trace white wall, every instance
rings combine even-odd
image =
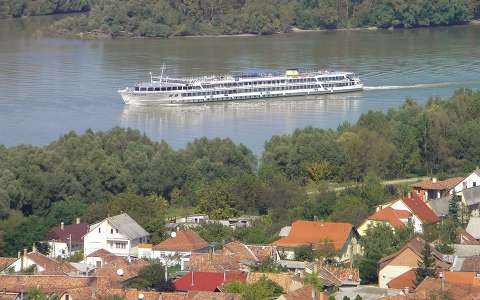
[[[85,235],[84,240],[84,255],[86,256],[95,251],[100,249],[104,249],[116,255],[123,256],[128,256],[130,252],[131,244],[130,240],[124,235],[120,232],[118,232],[116,228],[112,227],[108,221],[106,219],[96,226],[91,226],[90,232]],[[125,245],[125,247],[120,247],[120,245]],[[135,242],[138,244],[138,241]]]
[[[24,265],[23,267],[23,270],[27,269],[32,266],[35,265],[36,265],[36,268],[37,272],[42,272],[46,269],[40,265],[35,264],[36,263],[29,259],[24,257],[23,259],[17,259],[13,264],[6,268],[8,269],[13,267],[14,272],[18,272],[22,271],[22,261]]]
[[[422,228],[423,223],[414,213],[408,206],[404,204],[404,203],[400,198],[389,206],[396,210],[405,210],[410,212],[411,214],[412,212],[412,219],[414,227],[415,232],[418,233],[423,233],[423,226]]]
[[[48,256],[52,258],[59,258],[57,257],[65,258],[69,257],[69,251],[67,243],[61,242],[55,242],[49,241],[48,244],[50,248],[50,251]]]
[[[456,185],[450,193],[451,195],[453,192],[457,193],[467,188],[471,188],[476,186],[480,186],[480,176],[478,175],[474,172],[473,172],[468,176],[463,180],[463,181]]]
[[[390,266],[388,265],[384,267],[384,268],[380,270],[378,278],[379,280],[379,287],[382,288],[388,288],[386,284],[392,280],[392,279],[396,278],[406,272],[412,269],[408,266]]]
[[[185,265],[190,259],[192,253],[190,252],[183,252],[169,251],[157,250],[153,249],[152,254],[152,259],[154,259],[158,260],[164,265],[172,266],[180,264],[182,272],[184,269],[185,271]]]

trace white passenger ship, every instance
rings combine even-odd
[[[296,69],[291,69],[281,73],[261,73],[257,72],[241,73],[235,73],[228,75],[221,75],[185,78],[173,78],[161,75],[157,77],[150,75],[150,81],[138,83],[133,87],[128,87],[119,91],[125,104],[173,104],[204,103],[222,101],[233,101],[280,97],[313,95],[357,91],[363,90],[363,84],[356,74],[349,72],[309,71],[301,72]]]

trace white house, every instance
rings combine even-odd
[[[201,238],[197,233],[191,230],[179,230],[172,233],[171,237],[153,246],[152,253],[152,258],[158,260],[163,264],[171,266],[179,264],[182,270],[185,270],[185,265],[190,259],[192,253],[204,253],[208,252],[208,243]]]
[[[423,224],[431,224],[439,222],[440,220],[433,210],[417,195],[413,195],[411,196],[402,198],[386,204],[381,205],[376,209],[385,209],[386,207],[390,207],[396,211],[406,211],[410,212],[412,216],[409,219],[413,224],[415,232],[419,233],[423,233]]]
[[[450,194],[454,193],[458,193],[466,189],[474,187],[480,186],[480,169],[475,169],[471,174],[466,177],[459,183],[450,191]]]
[[[104,249],[117,256],[127,256],[131,255],[131,249],[138,244],[147,242],[149,237],[149,233],[127,214],[125,213],[112,217],[108,217],[101,221],[90,226],[89,230],[84,237],[84,255],[86,256],[100,249]]]

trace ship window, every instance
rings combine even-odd
[[[139,87],[135,87],[135,91],[139,91]]]
[[[141,91],[146,91],[146,88],[140,88]]]
[[[151,87],[147,89],[149,90],[147,91],[153,91],[155,89]]]
[[[161,91],[166,91],[166,89],[167,88],[163,87],[162,86]]]
[[[177,87],[175,86],[176,87],[172,87],[172,90],[177,90]]]
[[[155,87],[155,91],[160,91],[160,88],[157,87],[156,89]]]

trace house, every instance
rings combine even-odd
[[[187,265],[187,269],[193,271],[207,271],[211,272],[236,271],[249,271],[250,267],[268,259],[275,259],[276,252],[274,251],[272,246],[249,246],[237,241],[233,241],[224,245],[221,251],[209,251],[209,253],[192,253],[190,260]]]
[[[480,186],[480,169],[478,168],[475,170],[457,184],[453,187],[450,193],[458,193],[464,190],[475,187]]]
[[[476,186],[476,187],[469,188],[461,191],[461,192],[457,194],[461,197],[461,203],[464,207],[468,208],[468,210],[472,215],[479,216],[480,214],[479,210],[480,204],[480,186]]]
[[[437,199],[450,194],[450,190],[451,190],[461,182],[465,179],[462,177],[455,177],[444,180],[440,181],[435,178],[428,180],[419,182],[412,185],[412,188],[414,192],[422,197],[425,202],[431,199]]]
[[[162,264],[166,264],[170,266],[180,264],[181,270],[185,270],[185,263],[189,261],[192,253],[204,253],[208,252],[209,245],[195,232],[191,230],[179,230],[171,233],[171,237],[153,246],[152,253],[152,259],[158,259]]]
[[[415,232],[419,233],[423,233],[423,224],[432,224],[436,223],[440,221],[439,217],[433,212],[421,198],[418,194],[413,194],[411,195],[385,204],[378,207],[377,209],[385,209],[386,207],[390,207],[397,211],[408,211],[413,215],[410,219],[414,227]]]
[[[242,272],[195,272],[193,271],[186,274],[178,279],[174,283],[175,289],[178,291],[218,291],[221,286],[230,282],[235,281],[246,282],[247,274]]]
[[[303,300],[307,299],[314,300],[326,300],[329,298],[329,294],[327,292],[321,291],[311,285],[307,285],[303,287],[294,291],[281,295],[276,299],[279,300]]]
[[[382,209],[379,208],[375,213],[370,216],[359,226],[357,230],[360,236],[364,236],[368,227],[370,226],[374,226],[377,224],[387,224],[393,228],[393,229],[398,228],[404,228],[412,218],[412,213],[407,210],[396,210],[389,206]]]
[[[403,291],[394,289],[386,288],[382,288],[371,286],[360,285],[360,286],[353,288],[347,287],[349,288],[340,288],[339,291],[334,294],[334,298],[337,300],[343,300],[346,296],[350,299],[356,299],[357,295],[361,297],[361,299],[366,300],[378,300],[379,298],[398,295]]]
[[[68,263],[55,260],[37,251],[34,245],[32,252],[27,252],[27,248],[23,250],[23,254],[19,252],[18,258],[8,266],[5,268],[14,272],[20,272],[28,270],[32,271],[36,274],[60,274],[75,273],[76,269]]]
[[[324,287],[355,287],[360,285],[360,280],[359,269],[353,268],[348,267],[336,266],[325,264],[320,261],[310,263],[306,263],[305,269],[305,273],[317,273],[320,280]]]
[[[338,223],[318,221],[296,221],[292,223],[290,233],[271,244],[275,246],[286,255],[288,259],[294,259],[294,249],[298,247],[306,245],[318,250],[325,246],[332,247],[337,253],[337,260],[342,261],[347,261],[357,254],[361,251],[358,241],[359,236],[353,225],[346,223]]]
[[[106,262],[107,264],[109,260],[110,261],[119,257],[104,249],[100,249],[91,253],[85,257],[84,262],[89,265],[93,268],[101,268]]]
[[[442,299],[468,300],[479,299],[480,295],[480,287],[475,285],[461,283],[449,280],[446,278],[434,278],[426,277],[418,286],[413,293],[405,293],[400,295],[380,298],[382,300],[421,300]],[[454,278],[459,275],[453,275]]]
[[[466,232],[472,236],[474,238],[478,240],[480,239],[480,217],[475,216],[471,216],[468,223],[466,228]]]
[[[451,269],[450,267],[450,271],[457,272],[473,272],[479,274],[480,274],[480,256],[472,256],[464,257],[456,256],[453,263]]]
[[[121,214],[113,217],[108,217],[101,221],[90,226],[88,231],[84,237],[84,255],[87,256],[95,251],[102,249],[106,249],[113,254],[121,256],[129,256],[133,247],[134,247],[138,244],[147,242],[150,234],[126,213]]]
[[[239,217],[233,217],[228,219],[222,220],[213,220],[209,222],[212,223],[219,223],[225,226],[227,226],[233,229],[240,228],[250,227],[253,223],[254,222],[260,218],[259,216],[241,216]]]
[[[250,272],[247,276],[246,282],[249,284],[255,283],[261,279],[264,278],[271,280],[281,286],[285,293],[291,292],[299,289],[304,286],[303,281],[300,277],[291,273],[270,273]]]
[[[56,258],[58,257],[65,258],[70,256],[74,253],[79,250],[83,250],[84,244],[83,238],[89,230],[89,225],[86,223],[80,223],[80,219],[78,217],[75,224],[66,225],[62,222],[59,226],[54,227],[48,232],[47,236],[48,240],[48,244],[50,249],[49,257]]]
[[[190,228],[194,228],[200,226],[209,222],[209,216],[205,214],[191,214],[193,215],[189,215],[182,217],[174,217],[169,219],[167,224],[165,226],[169,229],[174,230],[178,228],[184,228],[182,229]]]
[[[388,256],[381,259],[378,264],[379,274],[378,276],[379,280],[379,287],[383,288],[387,288],[390,281],[398,277],[408,271],[417,267],[419,262],[423,258],[421,253],[425,246],[426,242],[419,238],[415,238],[410,241],[398,251]],[[435,261],[435,267],[439,270],[448,270],[450,267],[450,263],[446,262],[444,256],[430,245],[432,251],[432,255]]]

